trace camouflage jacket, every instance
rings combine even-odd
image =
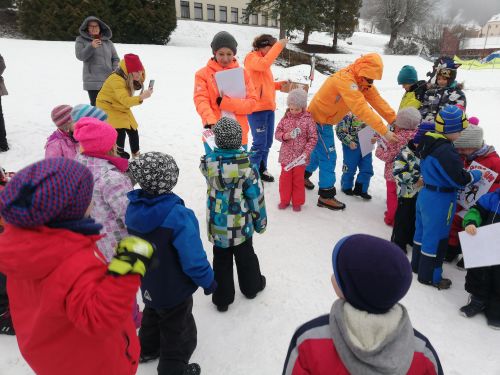
[[[397,186],[398,197],[407,198],[412,198],[418,193],[421,188],[416,187],[415,185],[421,176],[420,171],[420,160],[415,153],[415,146],[411,140],[400,152],[396,157],[394,161],[393,173]]]

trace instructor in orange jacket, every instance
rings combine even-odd
[[[253,113],[257,98],[252,82],[248,73],[244,70],[244,76],[246,91],[246,97],[242,99],[228,97],[219,93],[215,77],[215,73],[220,71],[238,68],[239,65],[235,57],[237,50],[237,43],[234,37],[228,32],[222,31],[215,35],[211,43],[212,52],[214,56],[210,58],[205,67],[197,71],[195,76],[194,101],[197,111],[201,118],[204,128],[212,128],[218,120],[222,117],[222,111],[230,112],[234,114],[236,119],[242,128],[242,143],[245,149],[248,141],[248,122],[247,115]],[[205,142],[205,150],[208,154],[211,150]]]
[[[333,132],[333,126],[342,120],[347,113],[351,112],[389,142],[393,142],[397,140],[395,135],[383,122],[377,111],[390,125],[396,120],[396,114],[390,106],[381,96],[373,84],[373,80],[381,80],[383,72],[383,63],[379,54],[369,53],[357,59],[354,63],[332,75],[326,80],[313,98],[308,108],[317,124],[318,142],[311,156],[310,162],[305,171],[305,184],[307,189],[314,190],[314,185],[309,179],[313,172],[319,168],[319,197],[317,205],[334,210],[341,210],[345,208],[345,204],[335,199],[336,192],[335,187],[335,173],[336,155]]]
[[[248,117],[253,140],[251,149],[252,153],[250,159],[252,163],[256,165],[260,172],[262,181],[273,182],[274,178],[267,170],[267,161],[270,148],[273,142],[276,102],[275,103],[276,90],[280,90],[288,83],[285,81],[275,82],[272,74],[271,67],[274,62],[286,45],[289,40],[285,39],[278,40],[269,34],[262,34],[254,39],[253,46],[254,50],[247,55],[244,62],[245,69],[249,74],[256,90],[257,98],[257,103],[252,114],[251,113]]]

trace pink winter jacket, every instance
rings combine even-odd
[[[307,155],[306,165],[309,161],[309,158],[316,145],[318,138],[315,121],[310,113],[305,111],[293,116],[288,110],[280,121],[276,129],[275,136],[276,140],[282,142],[278,161],[285,166],[304,153]],[[285,134],[286,135],[295,128],[300,128],[301,132],[295,139],[284,139]]]
[[[79,147],[79,143],[72,140],[68,133],[66,133],[58,129],[53,133],[49,137],[45,146],[45,158],[59,157],[63,157],[71,159],[75,158],[78,152]]]
[[[384,140],[384,145],[385,143],[387,149],[385,151],[380,144],[378,145],[375,153],[376,157],[385,162],[384,177],[387,181],[395,181],[394,179],[393,172],[394,160],[404,146],[415,136],[416,130],[405,129],[395,128],[394,132],[400,140],[395,143],[390,143]]]
[[[99,223],[103,225],[103,230],[100,232],[106,236],[97,242],[97,246],[109,262],[115,253],[115,248],[117,244],[123,237],[127,236],[127,230],[125,224],[125,215],[128,204],[127,193],[134,189],[130,179],[126,174],[121,172],[112,164],[107,160],[102,159],[80,154],[75,159],[90,169],[94,177],[93,206],[90,215]]]

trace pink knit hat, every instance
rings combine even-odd
[[[117,136],[117,131],[112,126],[107,123],[94,118],[84,117],[76,122],[73,136],[78,141],[85,152],[104,154],[108,153],[113,147],[116,142]]]
[[[479,125],[479,120],[478,118],[473,116],[474,117],[469,117],[468,120],[469,124],[472,125]]]
[[[71,113],[71,112],[73,108],[69,105],[58,105],[53,109],[51,113],[51,117],[55,125],[59,128],[63,128],[68,124],[72,122]]]

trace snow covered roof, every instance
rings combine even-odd
[[[487,23],[496,22],[500,22],[500,14],[496,14],[498,15],[494,15]]]

